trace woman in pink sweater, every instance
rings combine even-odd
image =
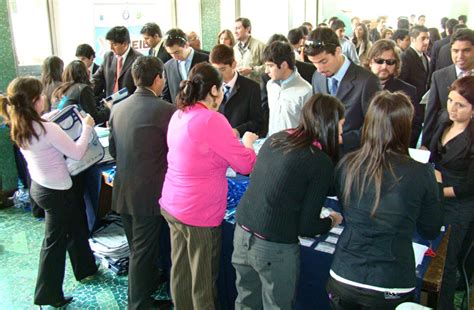
[[[49,122],[40,116],[45,104],[45,97],[42,93],[43,87],[40,81],[31,77],[20,77],[12,81],[8,87],[6,96],[0,96],[0,115],[4,117],[11,130],[11,138],[19,147],[27,162],[32,181],[30,192],[31,197],[45,212],[45,235],[40,255],[39,268],[34,299],[34,303],[38,305],[50,305],[54,307],[60,307],[71,302],[73,297],[64,297],[62,286],[64,275],[66,250],[68,251],[75,277],[78,281],[97,272],[97,268],[94,257],[88,243],[88,235],[87,226],[76,202],[77,200],[71,187],[72,183],[66,164],[64,156],[77,160],[81,159],[87,149],[88,141],[95,122],[89,114],[82,121],[82,132],[80,138],[75,142],[55,123]]]
[[[177,101],[179,110],[172,116],[168,130],[168,167],[160,200],[161,210],[170,227],[172,252],[171,291],[174,303],[176,309],[215,309],[217,297],[216,283],[219,267],[221,243],[221,225],[226,210],[227,194],[226,170],[229,166],[241,174],[249,174],[253,168],[256,158],[252,145],[258,137],[254,133],[246,132],[242,139],[243,146],[236,138],[231,126],[223,115],[216,112],[223,98],[222,78],[219,72],[208,63],[200,63],[191,70],[188,80],[182,82]]]

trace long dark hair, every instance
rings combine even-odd
[[[311,146],[314,142],[318,142],[322,146],[322,150],[326,153],[336,162],[339,158],[339,121],[344,118],[344,107],[340,101],[334,97],[319,93],[312,96],[303,106],[301,113],[299,125],[293,130],[289,131],[288,135],[272,138],[271,146],[280,148],[286,153],[290,152],[294,150]]]
[[[211,64],[207,63],[200,63],[193,67],[190,72],[188,80],[181,81],[180,90],[177,99],[177,107],[182,110],[186,107],[194,105],[196,102],[204,100],[208,94],[212,96],[211,91],[212,87],[221,88],[222,86],[222,77],[218,70],[216,69]]]
[[[343,188],[343,201],[349,205],[351,192],[355,189],[356,194],[360,199],[371,183],[375,188],[375,198],[371,214],[371,216],[374,216],[380,202],[383,171],[390,171],[395,178],[395,175],[389,157],[392,154],[408,155],[408,150],[411,132],[411,124],[414,111],[410,100],[404,93],[400,92],[391,93],[388,91],[381,91],[374,97],[369,106],[364,122],[362,130],[361,147],[359,150],[349,154],[342,159],[338,166],[345,165],[346,172]]]
[[[79,60],[74,60],[66,66],[62,75],[63,83],[59,87],[55,89],[52,95],[52,101],[57,101],[61,99],[61,98],[67,91],[71,86],[77,83],[87,84],[90,85],[88,70],[84,63]]]
[[[59,82],[62,80],[62,76],[64,65],[64,63],[59,57],[55,56],[52,56],[48,57],[43,61],[42,68],[41,83],[42,81],[44,87],[55,82]]]
[[[357,28],[358,27],[360,26],[363,30],[364,34],[363,35],[362,40],[364,44],[366,49],[367,49],[369,41],[369,35],[368,30],[365,24],[361,23],[358,25],[357,25],[353,31],[354,33],[352,40],[353,44],[357,47],[358,41],[358,39],[355,33]]]
[[[37,122],[44,132],[45,129],[42,123],[44,121],[35,109],[35,103],[41,96],[43,89],[42,83],[37,79],[33,77],[20,77],[13,80],[9,85],[7,89],[7,96],[0,96],[0,115],[5,118],[6,123],[9,125],[11,132],[11,138],[19,147],[23,148],[27,146],[32,137],[39,138],[39,134],[35,130],[33,126],[33,122]]]

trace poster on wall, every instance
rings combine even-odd
[[[105,38],[106,34],[112,27],[119,26],[126,26],[130,34],[131,47],[147,56],[149,48],[144,41],[140,32],[144,24],[150,21],[156,20],[157,16],[152,12],[157,12],[155,4],[149,3],[140,3],[136,4],[124,3],[94,3],[94,24],[95,38],[96,64],[102,64],[104,54],[111,50],[108,42]]]

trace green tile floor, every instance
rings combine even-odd
[[[37,309],[40,307],[33,305],[33,296],[37,274],[39,254],[44,232],[44,222],[33,217],[30,211],[26,211],[20,208],[12,207],[0,210],[0,310]],[[65,295],[74,296],[74,300],[66,309],[105,309],[110,310],[127,308],[127,276],[117,276],[111,271],[101,266],[98,274],[95,278],[84,284],[77,282],[74,278],[69,260],[67,260],[65,277],[63,287]],[[163,285],[154,298],[161,299],[167,298],[166,289]]]
[[[33,295],[37,273],[39,253],[44,231],[44,222],[33,217],[30,211],[26,211],[20,208],[12,207],[0,210],[0,310],[33,309],[39,309],[33,305]],[[74,296],[74,300],[66,309],[104,309],[108,310],[127,309],[127,276],[118,276],[101,266],[97,277],[87,283],[79,283],[74,278],[69,261],[67,261],[65,278],[63,286],[65,294]],[[168,297],[165,286],[162,286],[156,294],[155,299],[167,299]],[[456,296],[456,309],[461,309],[462,293],[458,292]]]

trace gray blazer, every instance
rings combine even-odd
[[[447,100],[449,92],[448,87],[457,79],[455,65],[452,65],[434,72],[432,76],[431,87],[429,91],[429,96],[424,119],[424,123],[422,139],[422,145],[429,147],[434,130],[439,122],[439,118],[446,109],[447,107]]]
[[[110,154],[116,159],[116,174],[114,180],[112,199],[112,209],[118,213],[136,216],[151,216],[160,214],[160,208],[158,204],[167,168],[167,157],[168,149],[166,141],[168,125],[172,115],[176,111],[176,107],[158,98],[149,90],[139,87],[134,94],[113,107],[109,124],[110,128],[109,145]]]
[[[343,132],[343,152],[346,153],[356,149],[360,146],[360,130],[363,124],[364,120],[370,101],[377,91],[382,89],[378,78],[374,74],[363,68],[351,63],[337,90],[336,97],[345,105],[345,120]],[[318,93],[329,94],[327,78],[316,71],[313,76],[312,83],[313,89],[313,93]]]

